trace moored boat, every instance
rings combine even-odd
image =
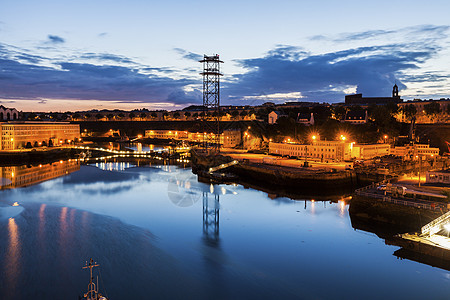
[[[88,300],[108,300],[108,298],[99,293],[98,280],[98,275],[97,278],[97,283],[94,283],[93,272],[93,268],[100,266],[96,262],[95,263],[91,257],[89,264],[87,261],[85,267],[82,268],[84,269],[88,269],[89,267],[90,273],[90,280],[88,286],[88,291],[82,296],[84,297],[79,297],[79,299]]]

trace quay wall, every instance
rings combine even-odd
[[[350,203],[349,212],[352,223],[361,224],[365,221],[369,221],[373,224],[385,224],[392,229],[396,229],[394,233],[400,233],[418,231],[423,226],[440,216],[443,212],[408,206],[387,202],[378,201],[369,197],[354,194]]]
[[[276,166],[267,166],[260,164],[240,164],[232,167],[232,172],[236,174],[244,180],[256,181],[260,183],[265,183],[278,186],[295,188],[312,189],[337,189],[352,186],[356,186],[357,182],[356,174],[352,171],[330,172],[316,172],[309,170],[304,170],[300,169]]]
[[[58,148],[56,149],[52,149],[33,151],[34,150],[24,151],[19,151],[21,152],[13,151],[9,152],[5,151],[0,152],[0,165],[4,166],[13,165],[21,165],[41,163],[46,163],[73,158],[77,158],[80,151],[72,148]]]

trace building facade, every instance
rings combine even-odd
[[[343,122],[357,125],[359,124],[363,124],[367,123],[368,119],[368,114],[367,110],[363,110],[365,111],[348,111],[345,116],[343,120],[340,122]]]
[[[448,169],[446,170],[432,171],[428,171],[426,174],[426,183],[435,183],[449,185],[450,187],[450,169]]]
[[[415,122],[421,124],[444,123],[450,123],[450,99],[442,99],[440,100],[425,100],[427,101],[417,100],[409,101],[398,104],[399,108],[399,112],[396,116],[396,119],[400,122],[410,122],[410,116],[409,119],[405,111],[407,110],[407,106],[412,106],[415,108],[415,112],[414,116],[415,118]],[[431,104],[438,104],[440,111],[439,113],[433,114],[430,115],[426,113],[426,106]]]
[[[0,150],[15,150],[25,148],[44,146],[55,146],[70,143],[80,138],[80,129],[79,124],[72,124],[65,122],[6,122],[0,124],[1,139]]]
[[[427,144],[406,144],[408,145],[401,146],[397,146],[391,149],[391,154],[402,157],[403,159],[408,160],[414,160],[420,158],[430,158],[435,157],[439,155],[439,148],[433,148],[431,147]]]
[[[389,144],[355,144],[353,147],[352,151],[352,155],[354,158],[361,159],[371,159],[378,156],[382,156],[389,155],[391,152],[391,148]]]
[[[271,124],[275,124],[278,120],[280,117],[284,117],[288,116],[278,111],[273,111],[268,114],[268,123]]]
[[[242,135],[241,130],[237,129],[238,130],[224,130],[223,134],[224,136],[223,143],[223,147],[228,148],[233,148],[240,145],[242,141]]]
[[[7,108],[2,105],[0,105],[0,121],[3,121],[16,120],[19,118],[19,114],[17,110],[14,108]]]
[[[379,105],[383,105],[391,103],[398,104],[396,103],[400,103],[403,101],[400,97],[398,93],[398,87],[396,84],[393,86],[392,97],[363,97],[362,94],[358,94],[348,95],[345,96],[345,104],[350,105],[369,105],[374,104]]]
[[[353,143],[340,141],[317,141],[310,144],[280,143],[269,143],[269,154],[272,154],[284,156],[315,159],[329,161],[327,160],[336,161],[352,160],[352,153]]]
[[[334,141],[316,141],[310,144],[278,143],[269,143],[269,154],[302,158],[313,159],[323,161],[348,161],[354,159],[371,159],[377,156],[390,155],[390,144],[355,144],[354,142]]]

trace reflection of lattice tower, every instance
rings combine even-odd
[[[220,71],[220,63],[224,63],[219,58],[218,54],[211,56],[204,55],[204,59],[199,62],[203,63],[203,72],[199,74],[203,75],[203,122],[204,132],[211,133],[213,134],[205,136],[204,143],[206,148],[214,148],[219,150],[220,146],[220,76],[224,75]],[[208,120],[213,120],[212,124],[208,124]]]
[[[219,239],[219,195],[217,194],[214,195],[214,199],[208,197],[208,193],[204,191],[203,196],[203,232],[204,236],[208,241],[213,243],[217,243]]]

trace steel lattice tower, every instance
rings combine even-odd
[[[220,78],[223,74],[220,71],[220,63],[224,63],[219,58],[218,54],[211,56],[204,55],[204,59],[198,62],[203,63],[203,72],[199,74],[203,75],[203,122],[204,132],[208,133],[212,133],[212,135],[207,134],[204,138],[204,143],[206,148],[213,148],[218,151],[220,148]],[[208,119],[213,120],[212,124],[208,124]]]

